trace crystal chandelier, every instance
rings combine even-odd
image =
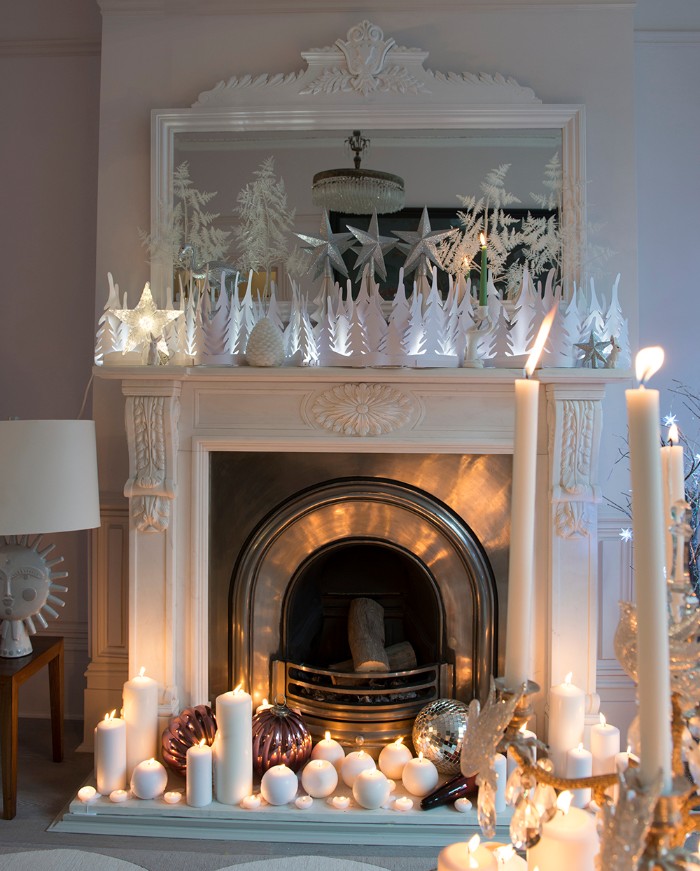
[[[403,179],[390,173],[368,170],[360,168],[362,156],[369,146],[369,139],[363,137],[358,129],[345,142],[354,153],[354,169],[333,169],[317,173],[313,178],[312,187],[312,200],[314,205],[330,210],[351,214],[371,214],[375,211],[379,214],[395,212],[403,208],[405,192]]]

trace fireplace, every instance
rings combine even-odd
[[[437,698],[484,696],[499,659],[499,616],[506,596],[510,457],[493,455],[215,452],[211,456],[209,679],[211,697],[241,681],[259,697],[283,696],[302,711],[312,731],[320,737],[326,729],[351,742],[361,731],[367,741],[381,743],[410,731],[412,721],[424,704]],[[352,601],[368,597],[383,609],[384,644],[399,657],[398,667],[362,676],[354,672],[348,638],[348,615]],[[227,662],[219,653],[228,649]]]
[[[432,684],[428,692],[468,699],[485,691],[490,673],[500,673],[504,648],[511,456],[513,448],[513,380],[519,373],[507,370],[208,369],[100,368],[98,377],[122,382],[130,463],[128,533],[128,671],[109,650],[93,658],[87,673],[86,722],[95,722],[118,701],[123,679],[143,666],[160,682],[162,724],[185,706],[206,702],[243,680],[257,699],[282,690],[321,724],[331,719],[327,710],[318,713],[305,685],[334,677],[317,674],[346,652],[328,640],[344,619],[345,592],[338,597],[323,576],[338,573],[338,565],[376,565],[379,574],[403,576],[430,627],[421,635],[392,583],[380,591],[388,640],[409,639],[417,654],[417,685]],[[529,675],[545,689],[571,671],[588,692],[588,722],[597,720],[596,676],[598,608],[597,463],[604,384],[622,377],[612,370],[542,370],[539,413],[535,561],[536,600]],[[119,593],[113,582],[125,545],[112,531],[97,540],[93,602],[97,644]],[[398,731],[411,714],[404,709],[390,725],[363,722],[367,732]],[[401,518],[387,533],[378,508]],[[337,724],[349,734],[358,723],[358,712]],[[415,549],[416,542],[431,542],[439,560]],[[298,628],[303,614],[317,627],[306,637]],[[534,700],[538,719],[545,716],[542,694]],[[333,526],[336,516],[354,521],[347,529]],[[361,582],[351,594],[376,594]],[[455,568],[439,572],[443,553]],[[308,653],[318,638],[319,656]]]

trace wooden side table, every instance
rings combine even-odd
[[[64,641],[62,637],[34,636],[32,640],[33,651],[25,656],[16,658],[0,658],[0,751],[2,770],[3,819],[13,819],[16,813],[19,686],[43,667],[48,664],[52,734],[53,761],[58,762],[63,761],[64,699]]]

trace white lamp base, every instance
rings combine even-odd
[[[0,623],[0,657],[7,658],[16,658],[28,655],[33,650],[28,633],[23,622],[18,620],[6,620]]]

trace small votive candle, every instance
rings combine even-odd
[[[404,767],[413,757],[411,752],[407,746],[403,744],[403,738],[401,737],[395,741],[385,746],[380,753],[378,761],[379,769],[389,778],[396,779],[400,779],[402,775]]]
[[[172,805],[180,803],[182,799],[182,793],[178,791],[168,791],[163,794],[163,798],[165,802]]]
[[[340,772],[345,755],[345,751],[340,743],[331,738],[331,733],[326,730],[324,739],[318,742],[312,749],[311,760],[322,759],[331,762],[336,768],[340,774]]]
[[[418,757],[410,760],[404,767],[402,775],[402,782],[407,791],[416,796],[423,797],[427,795],[434,790],[438,783],[439,779],[439,775],[436,767],[431,761],[424,758],[421,751]]]
[[[255,810],[260,808],[261,804],[261,798],[259,794],[252,794],[244,797],[240,802],[240,806],[246,809]]]
[[[306,810],[310,809],[313,805],[313,799],[311,795],[304,795],[296,798],[295,803],[296,807],[302,810]]]
[[[341,776],[344,782],[348,787],[352,788],[356,778],[362,771],[366,770],[375,769],[376,765],[373,758],[363,750],[354,751],[347,755],[342,762],[341,772]]]
[[[110,801],[114,803],[120,803],[124,802],[128,799],[129,795],[128,791],[123,789],[118,789],[112,791],[109,796]]]
[[[414,805],[413,800],[405,796],[401,796],[394,801],[393,805],[394,809],[398,811],[405,812],[410,811]]]
[[[454,806],[456,810],[462,813],[466,813],[472,809],[472,802],[468,799],[464,797],[460,797],[454,802]]]
[[[330,798],[330,802],[334,808],[342,810],[348,808],[350,804],[350,799],[346,796],[337,795]]]
[[[77,796],[80,801],[86,804],[88,804],[96,800],[99,796],[96,789],[91,786],[85,786],[78,790]]]

